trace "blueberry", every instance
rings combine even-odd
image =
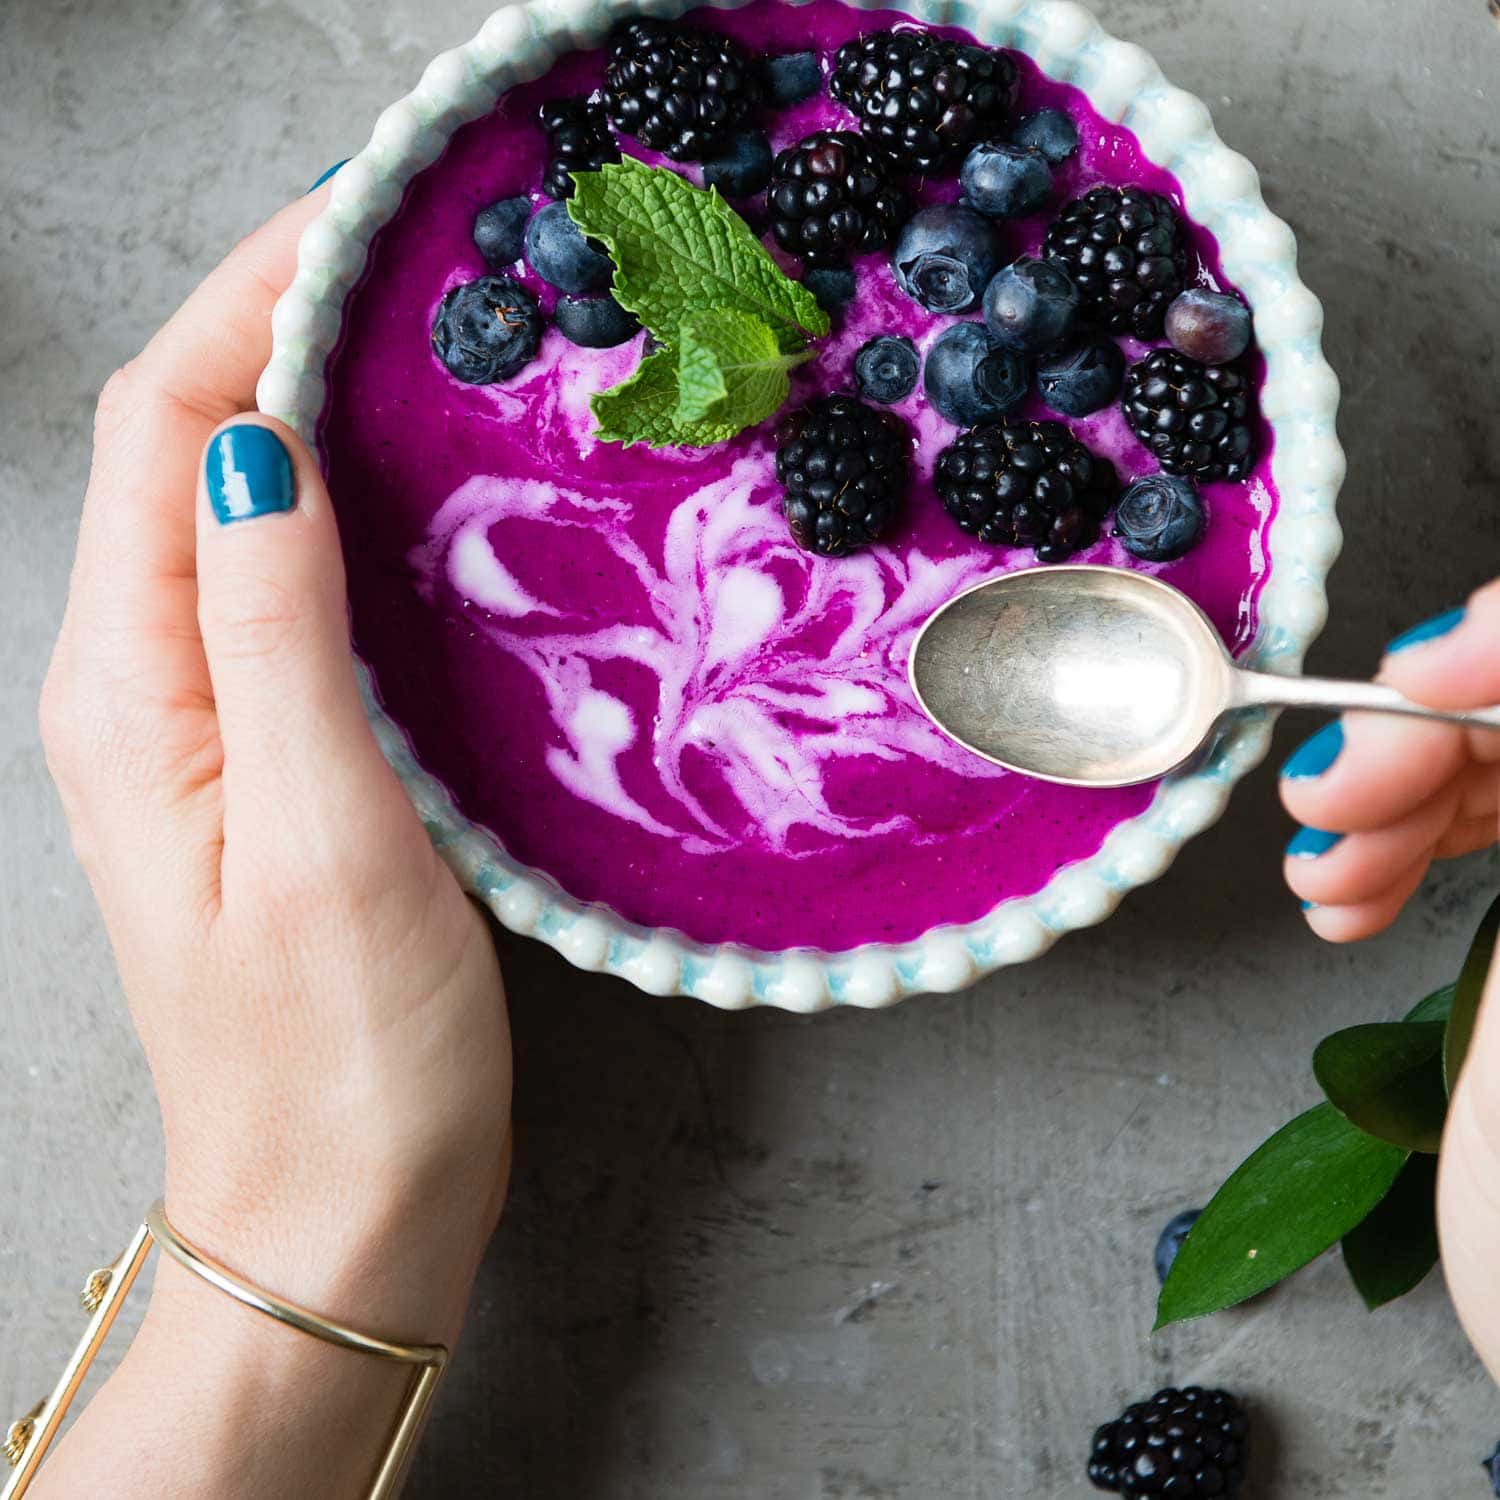
[[[1184,477],[1159,473],[1140,478],[1132,483],[1118,503],[1115,518],[1115,532],[1131,555],[1147,561],[1162,562],[1174,560],[1189,551],[1201,538],[1206,523],[1200,497],[1192,481]]]
[[[544,321],[535,296],[509,277],[489,275],[454,288],[442,299],[431,336],[435,353],[454,377],[469,384],[486,384],[508,379],[530,361],[539,347]]]
[[[786,107],[799,103],[818,92],[823,84],[820,57],[816,52],[807,51],[770,58],[765,65],[766,84],[769,100],[774,106]]]
[[[1058,165],[1074,154],[1078,146],[1078,133],[1074,121],[1066,112],[1056,109],[1043,109],[1020,120],[1012,132],[1012,140],[1017,144],[1031,147],[1041,152],[1051,165]]]
[[[1498,1444],[1489,1458],[1483,1461],[1481,1465],[1490,1478],[1494,1495],[1500,1498],[1500,1444]]]
[[[590,348],[608,348],[617,346],[634,336],[640,325],[635,317],[620,306],[612,296],[588,299],[563,297],[558,300],[553,315],[556,328],[574,345]]]
[[[1028,372],[1024,358],[1001,345],[980,322],[961,322],[947,328],[928,351],[924,372],[924,388],[931,404],[948,420],[964,428],[999,418],[1018,404],[1027,390]]]
[[[974,307],[1001,263],[1002,251],[999,232],[990,220],[962,205],[935,205],[919,210],[900,232],[892,257],[895,278],[903,290],[929,311],[958,314]]]
[[[1041,152],[1028,146],[995,141],[976,145],[961,164],[960,177],[965,203],[984,215],[1001,218],[1020,217],[1040,209],[1051,195],[1052,185],[1051,169]]]
[[[832,314],[849,302],[855,294],[856,284],[854,272],[846,267],[823,267],[808,270],[803,277],[803,283],[813,295],[825,312]]]
[[[1039,396],[1049,408],[1063,416],[1080,417],[1097,411],[1112,403],[1119,396],[1125,369],[1124,353],[1116,342],[1106,336],[1088,339],[1045,355],[1038,361],[1036,374]]]
[[[1251,316],[1248,308],[1236,297],[1199,288],[1182,291],[1171,303],[1166,314],[1165,329],[1168,340],[1177,351],[1208,365],[1219,365],[1237,358],[1249,345],[1251,334]]]
[[[1017,260],[996,274],[986,288],[983,301],[984,318],[992,333],[1006,346],[1028,353],[1037,353],[1057,346],[1069,336],[1079,316],[1080,296],[1068,272],[1054,262],[1029,258]]]
[[[751,130],[739,133],[730,139],[723,153],[703,163],[704,185],[715,187],[726,197],[743,197],[763,191],[770,180],[773,156],[768,138],[763,131]]]
[[[531,212],[531,203],[528,197],[520,196],[501,200],[482,210],[476,217],[473,227],[473,240],[488,265],[497,270],[512,265],[522,257],[525,226]]]
[[[525,233],[525,257],[539,276],[560,291],[576,294],[600,291],[609,284],[613,268],[607,256],[585,237],[570,217],[565,202],[554,202],[546,205],[530,220]]]
[[[1154,1261],[1157,1278],[1160,1283],[1165,1283],[1179,1251],[1189,1232],[1200,1217],[1202,1210],[1192,1209],[1179,1213],[1166,1224],[1159,1237],[1154,1251]]]
[[[919,359],[912,340],[906,337],[882,336],[871,339],[858,352],[854,365],[856,383],[861,394],[878,404],[889,405],[901,401],[914,390],[918,377]]]

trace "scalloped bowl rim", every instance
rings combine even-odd
[[[613,973],[649,993],[690,995],[724,1009],[766,1004],[805,1013],[835,1005],[882,1007],[917,992],[955,990],[997,969],[1041,956],[1064,933],[1102,922],[1129,891],[1162,875],[1182,846],[1220,817],[1235,783],[1265,757],[1274,716],[1248,714],[1227,727],[1203,762],[1164,781],[1147,810],[1113,829],[1095,854],[1062,868],[1032,896],[1005,900],[975,922],[939,926],[910,941],[829,952],[806,948],[773,951],[699,942],[673,930],[629,923],[608,907],[571,898],[549,876],[510,858],[492,834],[465,818],[442,785],[418,764],[405,734],[378,705],[368,669],[357,661],[361,691],[380,746],[404,783],[435,844],[465,886],[510,930],[540,938],[580,968]],[[984,42],[1026,52],[1048,75],[1080,87],[1101,115],[1134,131],[1149,159],[1175,173],[1191,216],[1216,235],[1225,272],[1250,301],[1267,370],[1261,405],[1276,437],[1271,469],[1281,502],[1266,537],[1274,565],[1259,598],[1260,625],[1249,656],[1261,669],[1295,674],[1326,619],[1326,577],[1342,543],[1334,508],[1345,465],[1334,427],[1340,388],[1321,351],[1322,305],[1298,280],[1294,235],[1265,205],[1253,164],[1221,142],[1200,99],[1171,85],[1145,50],[1109,36],[1087,10],[1069,0],[911,0],[891,7],[927,23],[963,26]],[[329,205],[302,235],[295,279],[274,308],[272,355],[257,388],[258,405],[312,443],[324,398],[324,368],[340,332],[343,302],[363,271],[370,238],[396,211],[408,181],[438,156],[455,129],[491,110],[500,91],[540,76],[563,51],[596,45],[609,26],[628,13],[676,15],[699,6],[674,0],[534,0],[494,12],[469,43],[435,57],[414,91],[379,116],[368,145],[334,177]]]

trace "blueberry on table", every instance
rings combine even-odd
[[[1251,335],[1251,316],[1248,308],[1238,297],[1202,288],[1191,288],[1178,295],[1168,308],[1165,323],[1166,336],[1174,349],[1204,364],[1219,365],[1239,357],[1249,346]]]
[[[965,158],[960,173],[963,201],[980,213],[997,218],[1016,218],[1035,212],[1046,203],[1052,192],[1052,176],[1050,166],[1041,152],[1028,146],[992,140],[975,146]]]
[[[586,299],[566,296],[558,299],[553,315],[555,326],[574,345],[590,348],[611,348],[627,341],[639,331],[640,323],[610,296]]]
[[[1052,410],[1063,416],[1080,417],[1100,410],[1114,402],[1120,391],[1125,371],[1125,357],[1119,345],[1109,337],[1096,337],[1083,340],[1043,355],[1037,362],[1036,380],[1039,397]]]
[[[1016,352],[1006,348],[979,322],[960,322],[946,329],[927,352],[923,378],[927,399],[946,419],[963,428],[994,420],[1015,407],[1025,395],[1030,378],[1025,360]]]
[[[1192,481],[1182,476],[1155,474],[1134,481],[1120,499],[1115,516],[1115,533],[1131,555],[1146,561],[1163,562],[1175,560],[1193,548],[1201,538],[1206,524],[1201,500]]]
[[[853,271],[846,267],[816,267],[805,272],[803,283],[812,294],[822,309],[831,315],[851,301],[856,292],[856,279]]]
[[[769,101],[779,107],[788,107],[804,101],[818,92],[822,85],[822,71],[819,55],[812,50],[769,58],[765,64],[766,90]]]
[[[1053,262],[1024,257],[999,271],[989,282],[983,297],[984,321],[995,337],[1008,347],[1034,354],[1053,348],[1069,337],[1079,316],[1080,298],[1072,279],[1062,267]]]
[[[613,268],[608,257],[588,240],[570,217],[565,203],[555,202],[544,206],[527,224],[524,242],[526,259],[540,277],[558,290],[575,295],[603,290],[610,282]]]
[[[928,311],[951,314],[967,311],[976,305],[1003,259],[1000,235],[993,223],[982,215],[960,205],[943,204],[926,207],[913,216],[899,234],[891,257],[897,284]]]
[[[1180,1212],[1168,1222],[1161,1232],[1154,1251],[1154,1266],[1159,1283],[1165,1283],[1179,1251],[1189,1232],[1201,1216],[1201,1210],[1193,1209]]]
[[[1059,165],[1075,153],[1079,142],[1077,128],[1072,118],[1064,111],[1048,107],[1022,118],[1011,133],[1011,139],[1017,144],[1031,147],[1041,152],[1051,165]]]
[[[523,253],[525,226],[531,214],[531,201],[525,195],[500,200],[481,210],[474,221],[473,232],[474,243],[489,266],[495,270],[501,270],[520,260]]]
[[[454,377],[469,384],[488,384],[511,378],[533,358],[540,344],[544,321],[535,297],[511,278],[492,275],[452,288],[440,305],[432,334],[433,350]]]
[[[703,162],[704,183],[708,186],[717,188],[722,195],[728,197],[742,197],[763,191],[770,179],[773,159],[769,140],[763,131],[749,130],[732,137],[722,153]]]
[[[859,350],[854,363],[856,384],[861,394],[878,404],[890,405],[902,400],[914,390],[919,372],[919,360],[913,341],[908,337],[880,336],[870,340]]]

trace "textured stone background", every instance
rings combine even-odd
[[[1165,879],[1034,967],[884,1014],[724,1016],[578,974],[528,942],[506,944],[518,1044],[521,1163],[515,1197],[480,1286],[472,1328],[413,1488],[418,1497],[526,1495],[533,1500],[1065,1500],[1086,1494],[1079,1459],[1094,1421],[1167,1380],[1224,1382],[1251,1395],[1262,1415],[1256,1498],[1481,1496],[1478,1456],[1500,1436],[1500,1404],[1466,1348],[1437,1279],[1402,1306],[1367,1318],[1332,1260],[1248,1310],[1151,1340],[1151,1241],[1161,1220],[1205,1195],[1264,1133],[1313,1099],[1308,1049],[1333,1026],[1391,1015],[1452,974],[1496,871],[1484,856],[1441,871],[1392,934],[1353,952],[1320,947],[1277,882],[1283,822],[1264,772]],[[53,1377],[77,1327],[73,1298],[83,1270],[115,1252],[158,1184],[156,1117],[97,917],[71,852],[34,732],[34,703],[63,600],[96,392],[233,239],[359,144],[380,107],[412,84],[430,54],[471,34],[489,0],[3,0],[0,35],[0,890],[0,1410],[21,1409]],[[1173,78],[1208,99],[1226,139],[1260,164],[1269,200],[1299,231],[1307,281],[1329,304],[1328,351],[1345,384],[1348,550],[1333,579],[1333,623],[1313,658],[1318,668],[1362,673],[1395,629],[1455,601],[1500,566],[1500,444],[1496,420],[1500,36],[1483,0],[1101,0],[1106,25],[1154,50]]]

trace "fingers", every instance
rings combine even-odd
[[[376,745],[358,691],[349,642],[343,562],[331,503],[313,457],[288,429],[266,418],[246,415],[220,428],[207,443],[197,510],[198,615],[213,691],[224,758],[224,877],[227,896],[233,860],[246,854],[279,862],[293,845],[300,860],[338,862],[338,849],[370,822],[416,819]]]
[[[1310,927],[1321,937],[1332,943],[1355,942],[1372,936],[1388,928],[1421,883],[1429,864],[1428,858],[1424,856],[1402,872],[1390,886],[1372,898],[1345,905],[1320,906],[1315,904],[1305,907],[1305,915]]]
[[[1408,696],[1436,708],[1461,709],[1500,703],[1500,579],[1475,592],[1464,609],[1449,612],[1395,642],[1382,667],[1381,676]],[[1489,759],[1500,758],[1500,735],[1488,735]]]

